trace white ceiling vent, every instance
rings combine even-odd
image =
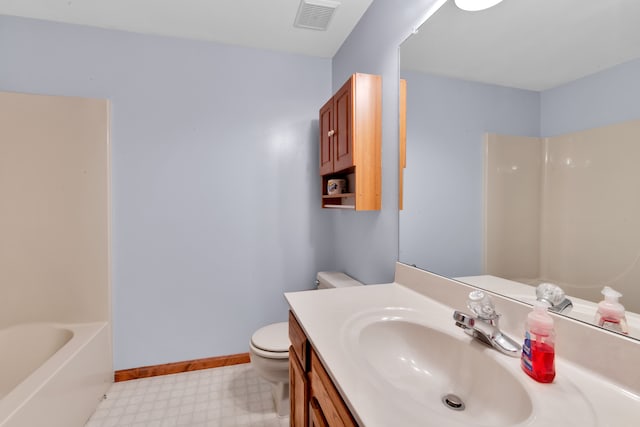
[[[304,28],[318,30],[326,30],[333,15],[336,8],[340,5],[340,1],[326,0],[301,0],[299,8],[294,22],[294,26]]]

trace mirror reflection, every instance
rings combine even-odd
[[[599,312],[615,317],[620,303],[625,306],[629,335],[640,339],[640,334],[640,285],[640,85],[637,80],[640,75],[640,2],[621,0],[586,2],[579,0],[507,0],[481,12],[464,12],[449,0],[422,27],[401,45],[401,76],[406,82],[406,165],[402,170],[399,261],[525,301],[545,298],[556,312],[625,333],[625,326],[598,316],[598,303],[605,299],[604,288],[623,294],[618,303],[610,290]]]

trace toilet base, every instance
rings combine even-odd
[[[276,383],[272,385],[272,395],[276,412],[279,417],[289,416],[290,412],[289,389],[289,383]]]

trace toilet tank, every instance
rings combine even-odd
[[[345,274],[341,272],[328,272],[318,272],[317,274],[316,285],[317,289],[339,288],[344,287],[359,286],[363,285],[362,283]]]

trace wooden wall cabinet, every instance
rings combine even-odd
[[[382,89],[381,76],[357,73],[350,77],[340,89],[322,107],[319,114],[320,132],[320,174],[322,178],[322,207],[327,208],[346,208],[360,210],[379,210],[381,206],[381,93]],[[327,191],[327,182],[331,179],[344,179],[348,181],[347,192],[339,195],[329,195]]]
[[[289,355],[290,365],[290,426],[295,427],[356,427],[357,424],[307,338],[294,315],[290,311],[289,318],[289,332],[291,343]]]

